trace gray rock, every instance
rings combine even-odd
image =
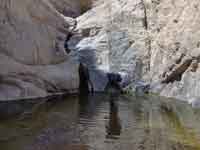
[[[194,97],[190,99],[189,98],[188,103],[192,105],[193,108],[200,108],[200,99],[198,97]]]
[[[89,69],[90,79],[93,85],[95,93],[96,92],[104,92],[107,84],[108,84],[108,80],[107,73],[104,71],[97,69],[98,70],[94,69]]]
[[[150,84],[146,83],[142,81],[139,81],[135,83],[135,92],[137,96],[143,96],[144,94],[148,94],[150,90]]]
[[[77,24],[76,31],[77,31],[68,43],[74,57],[79,61],[87,65],[89,70],[92,72],[96,72],[98,69],[97,77],[101,71],[111,73],[123,72],[123,74],[127,74],[123,78],[120,84],[121,87],[125,87],[133,81],[142,78],[143,72],[143,66],[138,64],[143,64],[143,62],[138,63],[139,58],[144,59],[142,56],[146,56],[145,49],[146,40],[145,30],[142,24],[143,18],[142,13],[136,16],[131,14],[132,13],[132,9],[136,8],[138,12],[142,11],[140,7],[136,5],[139,3],[128,0],[124,2],[113,0],[106,1],[102,0],[104,1],[96,4],[94,8],[77,18]],[[133,23],[135,19],[139,19],[136,23],[137,29],[132,28]],[[100,83],[97,81],[93,81],[95,85]],[[127,17],[132,16],[130,20],[128,20]],[[137,40],[133,39],[137,36]]]
[[[0,0],[0,75],[5,81],[7,77],[12,77],[12,83],[1,82],[0,98],[16,98],[24,96],[49,95],[49,92],[68,91],[78,88],[79,84],[78,67],[79,62],[86,64],[96,91],[103,91],[108,83],[107,73],[113,73],[122,72],[126,75],[122,79],[120,86],[125,87],[130,84],[133,88],[135,83],[142,81],[146,83],[150,83],[153,91],[165,96],[178,98],[186,101],[195,97],[200,97],[200,85],[199,81],[200,73],[199,67],[200,57],[200,43],[199,38],[200,34],[199,5],[198,0],[178,0],[174,1],[170,0],[161,1],[145,0],[89,0],[85,1],[81,0],[43,0],[39,1],[27,0],[10,1],[6,0]],[[25,87],[28,87],[29,94],[22,94]],[[66,45],[70,52],[66,52]],[[12,91],[10,94],[4,91]]]
[[[142,80],[152,85],[153,91],[165,96],[186,100],[200,95],[199,88],[199,51],[199,20],[197,16],[199,15],[199,5],[197,0],[188,0],[184,1],[180,0],[174,1],[169,0],[163,1],[158,1],[146,0],[142,1],[138,0],[134,1],[130,0],[119,1],[115,0],[101,0],[101,2],[97,3],[94,8],[77,18],[77,31],[82,31],[89,29],[98,28],[98,32],[94,34],[82,34],[74,45],[73,50],[79,54],[80,54],[83,59],[89,61],[88,65],[98,69],[100,68],[105,70],[108,72],[124,72],[130,76],[131,80],[126,81],[135,82]],[[91,50],[92,57],[85,53],[87,50]]]
[[[78,16],[80,9],[80,1],[58,0],[60,1],[48,0],[20,0],[16,1],[4,0],[0,0],[0,68],[1,66],[0,75],[2,79],[0,82],[0,100],[6,100],[27,98],[34,97],[44,97],[52,93],[77,90],[79,85],[78,66],[78,62],[74,61],[72,57],[65,52],[64,43],[67,36],[71,30],[75,25],[73,19],[68,19],[60,12],[68,10],[71,12],[71,8]],[[65,13],[65,15],[71,16],[71,14]]]

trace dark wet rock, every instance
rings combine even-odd
[[[135,93],[139,96],[141,96],[145,94],[148,94],[150,90],[150,84],[146,83],[142,81],[138,81],[140,82],[136,82],[135,85]]]
[[[113,83],[114,85],[114,83],[118,83],[122,81],[122,78],[120,74],[118,73],[107,73],[108,78],[109,82]]]
[[[118,73],[107,73],[108,82],[106,86],[105,90],[112,93],[115,92],[121,92],[122,90],[121,86],[120,85],[121,80],[122,82],[122,78],[120,74]]]
[[[79,90],[81,94],[89,94],[87,93],[92,92],[93,94],[94,90],[93,83],[91,81],[89,71],[86,65],[85,65],[81,63],[80,62],[79,69],[79,79],[80,81]]]
[[[162,81],[162,83],[168,83],[176,81],[180,81],[182,78],[182,74],[188,69],[192,62],[192,58],[186,58],[184,59],[180,62],[181,63],[173,67],[173,69],[171,69],[171,71],[167,73],[165,73],[165,75]]]

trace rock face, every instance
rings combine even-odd
[[[77,26],[75,30],[74,34],[71,38],[68,43],[69,48],[72,50],[72,54],[80,61],[87,65],[91,73],[98,72],[98,79],[92,79],[94,85],[101,83],[105,83],[95,88],[95,91],[100,91],[104,90],[106,86],[108,81],[104,75],[108,72],[118,73],[119,72],[129,74],[130,83],[133,80],[139,80],[142,76],[142,70],[146,70],[144,72],[145,75],[147,71],[146,65],[142,68],[143,64],[148,62],[147,56],[146,45],[148,45],[146,28],[144,24],[144,16],[142,6],[140,1],[134,1],[130,0],[122,1],[112,0],[106,1],[104,0],[94,1],[94,7],[76,19],[77,21]],[[140,61],[143,57],[144,62]]]
[[[198,0],[145,0],[100,0],[95,3],[93,8],[77,18],[77,24],[76,31],[72,37],[68,44],[75,56],[78,56],[79,61],[84,62],[92,70],[96,69],[111,72],[124,72],[129,74],[131,82],[136,82],[140,80],[143,80],[150,83],[152,91],[157,92],[164,96],[173,97],[184,100],[188,100],[194,97],[200,97],[199,66],[198,68],[200,54],[199,27],[199,11],[200,5]]]
[[[163,88],[159,91],[162,95],[166,96],[180,98],[178,99],[188,100],[194,97],[199,97],[200,92],[199,77],[199,66],[198,68],[200,51],[199,46],[199,27],[198,25],[200,21],[198,16],[200,15],[198,10],[200,6],[199,1],[195,0],[189,1],[177,0],[179,1],[166,0],[168,1],[161,1],[157,4],[154,4],[153,8],[152,16],[154,16],[153,13],[157,15],[151,30],[153,35],[151,65],[152,78],[156,80],[160,79],[164,84]]]
[[[68,13],[70,17],[74,15],[80,15],[79,1],[60,0],[59,2],[52,0],[0,0],[0,69],[0,99],[2,100],[17,99],[33,97],[43,97],[55,92],[78,90],[79,83],[78,68],[78,63],[71,58],[66,52],[64,46],[65,41],[70,31],[75,25],[75,21],[71,18],[66,17],[60,13],[61,9],[61,3],[66,16]],[[73,8],[73,13],[68,7]]]
[[[50,92],[75,89],[79,88],[78,63],[82,63],[87,66],[94,91],[104,91],[109,81],[106,73],[117,73],[126,74],[126,79],[122,79],[124,85],[129,82],[136,83],[141,80],[150,83],[152,91],[168,97],[173,97],[184,100],[189,100],[195,97],[200,97],[199,66],[200,57],[199,22],[200,24],[199,14],[200,4],[198,0],[95,0],[14,0],[0,0],[0,63],[1,67],[0,74],[1,78],[0,91],[0,99],[9,97],[16,98],[25,96],[46,95]]]

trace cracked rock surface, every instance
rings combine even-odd
[[[196,100],[200,95],[199,68],[199,56],[200,52],[199,25],[200,22],[199,17],[200,2],[197,0],[141,0],[100,0],[95,3],[93,8],[77,18],[77,24],[76,31],[68,43],[70,48],[74,54],[92,70],[96,69],[105,70],[112,72],[124,72],[130,75],[131,81],[136,82],[139,80],[143,80],[151,84],[151,90],[165,96],[172,97],[188,101],[195,96]]]
[[[18,98],[30,96],[43,96],[49,93],[67,90],[77,89],[79,85],[78,64],[83,62],[88,68],[89,72],[95,91],[103,91],[107,84],[108,80],[105,74],[108,72],[118,72],[128,74],[126,82],[136,82],[142,80],[151,84],[151,90],[165,96],[172,97],[188,101],[192,99],[198,100],[200,96],[200,71],[199,67],[200,45],[200,11],[200,2],[196,0],[94,0],[17,0],[0,0],[0,64],[1,68],[0,73],[0,99]]]

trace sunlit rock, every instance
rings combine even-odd
[[[188,103],[192,105],[193,108],[200,108],[200,98],[199,97],[195,97],[190,99],[189,98]]]

